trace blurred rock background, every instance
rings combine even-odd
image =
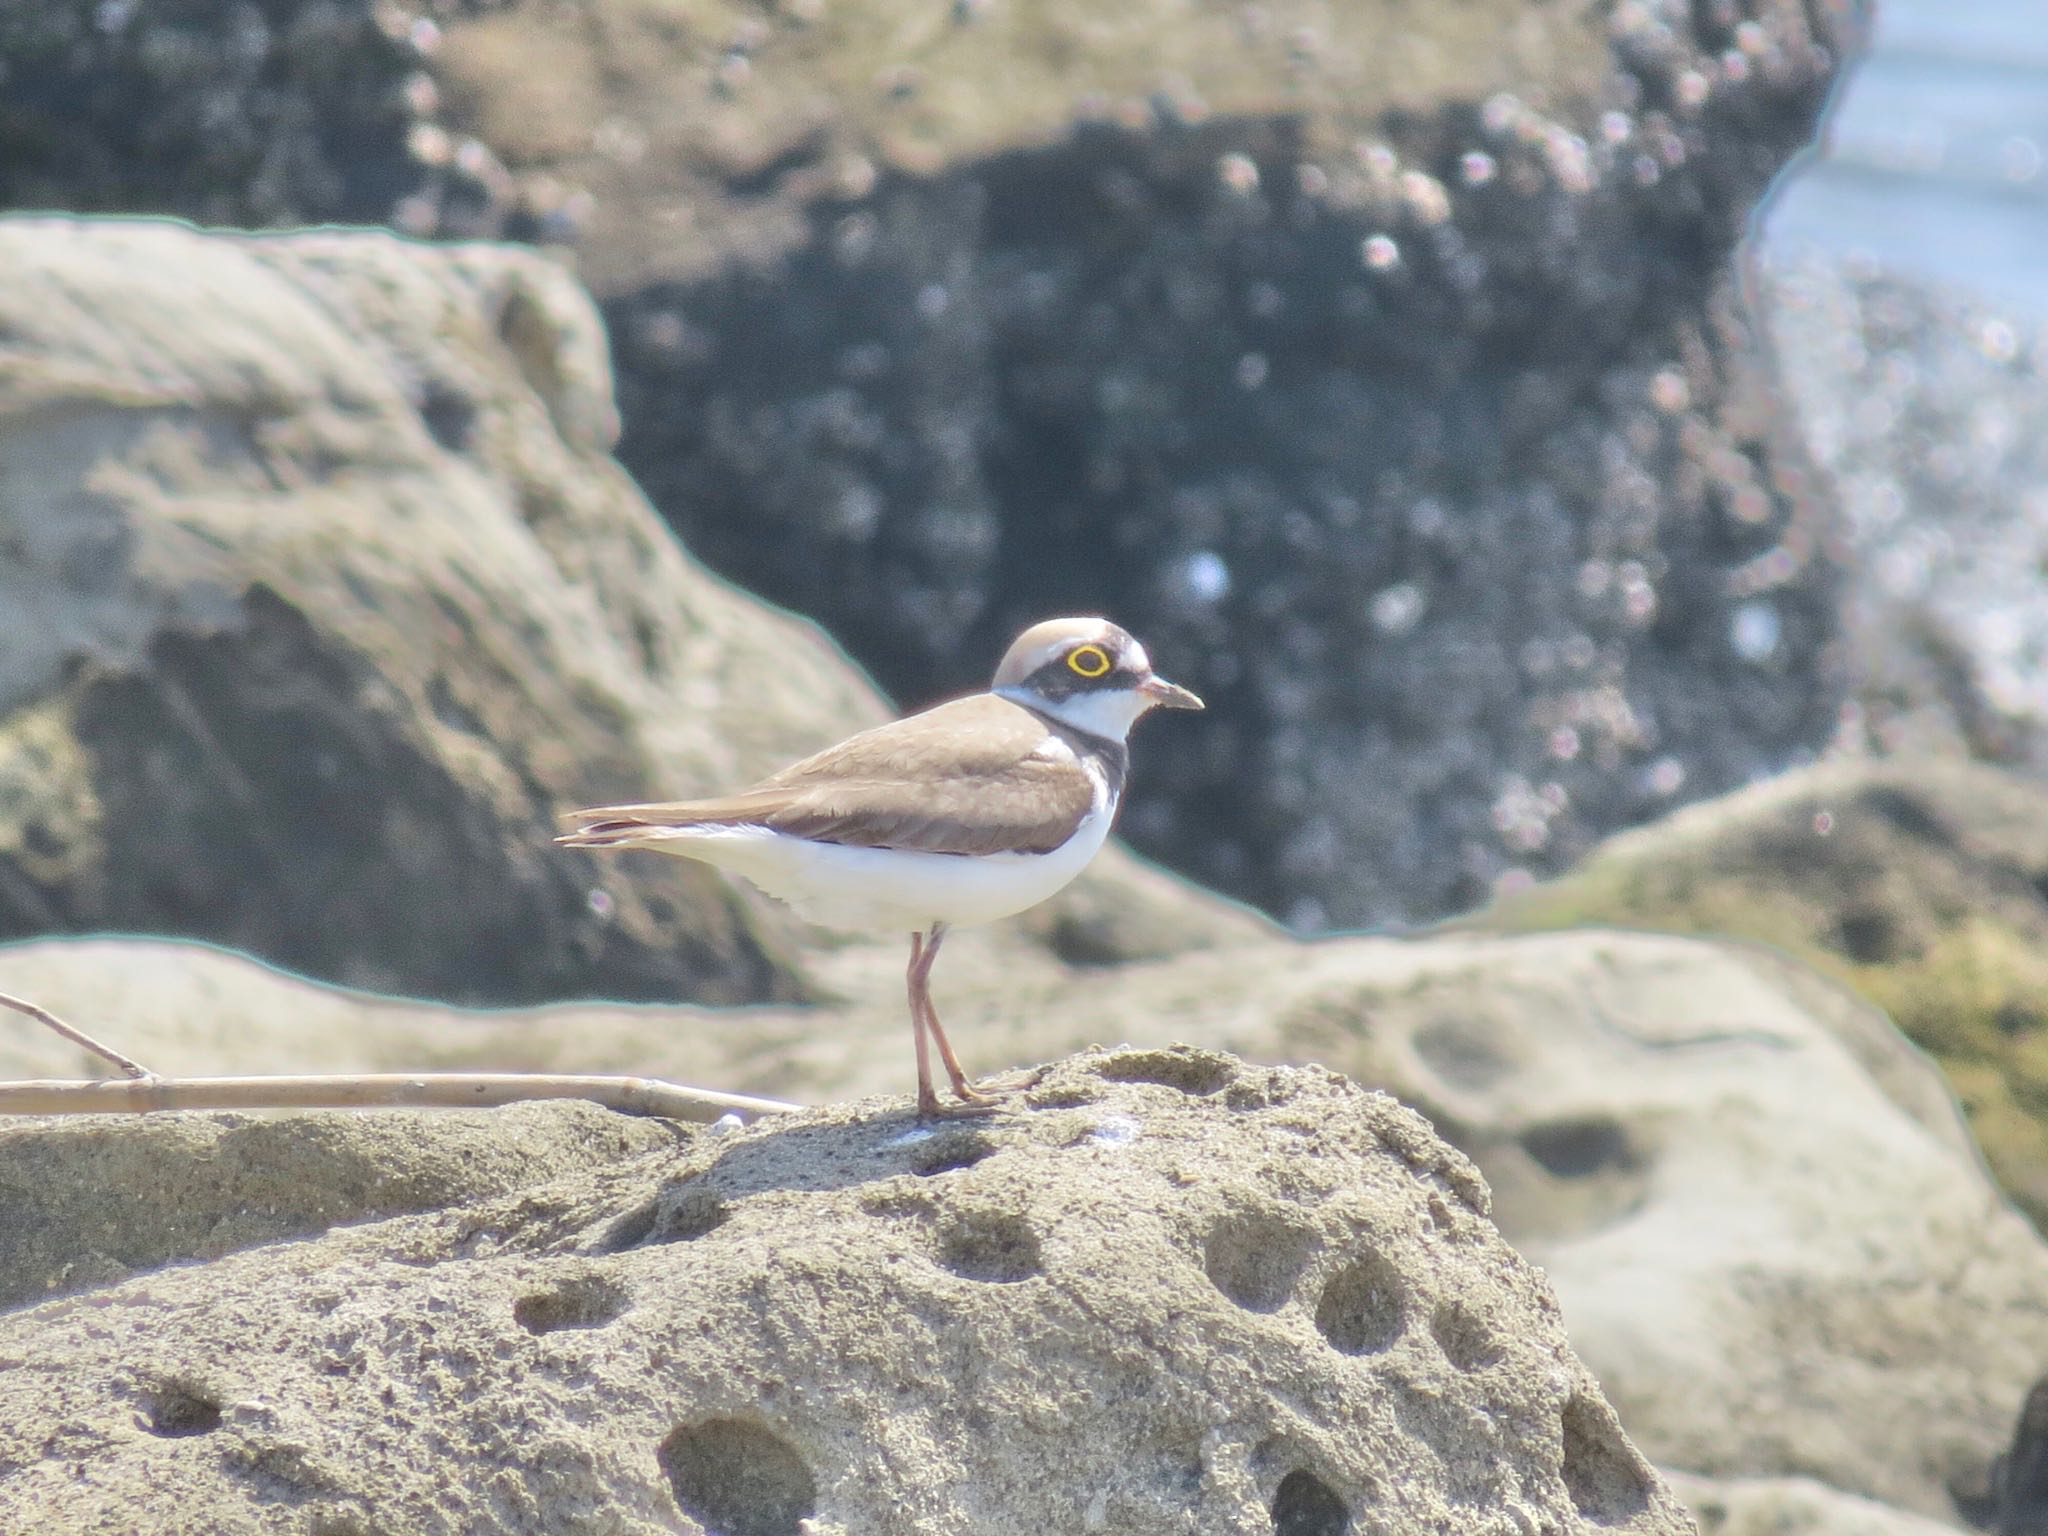
[[[1773,175],[1808,139],[1855,20],[1837,3],[1416,8],[1398,4],[1084,5],[581,4],[128,6],[67,0],[14,11],[0,50],[15,83],[0,114],[0,204],[175,213],[241,224],[360,219],[431,237],[491,234],[567,245],[605,310],[618,362],[623,461],[701,559],[819,620],[904,703],[979,685],[1009,634],[1047,611],[1112,611],[1215,706],[1199,730],[1160,724],[1124,824],[1138,846],[1305,929],[1405,922],[1470,907],[1504,878],[1562,868],[1604,833],[1779,767],[1830,740],[1842,691],[1835,575],[1796,443],[1781,441],[1752,326],[1736,298],[1735,242]]]
[[[1304,930],[1435,920],[1564,872],[1610,834],[1823,756],[1931,752],[2039,772],[2043,756],[2043,377],[2044,43],[2025,0],[1894,4],[1872,19],[1847,3],[1506,4],[1463,11],[1289,3],[1172,7],[782,3],[62,0],[0,5],[0,208],[164,214],[247,227],[358,221],[438,243],[480,236],[537,244],[575,264],[607,321],[616,400],[550,374],[607,367],[545,302],[491,312],[518,369],[404,342],[423,310],[356,294],[339,307],[386,340],[374,361],[430,446],[524,503],[499,537],[569,549],[558,512],[609,444],[698,559],[817,620],[903,705],[977,685],[1010,630],[1051,609],[1113,611],[1213,702],[1203,722],[1156,722],[1124,828],[1141,849]],[[716,605],[709,587],[667,618],[616,605],[645,536],[554,574],[619,620],[626,688],[588,718],[603,789],[528,750],[566,715],[440,656],[388,603],[370,657],[427,654],[399,712],[317,724],[356,683],[344,664],[324,700],[249,697],[210,720],[164,704],[134,742],[96,736],[94,701],[252,674],[177,602],[164,629],[97,651],[53,708],[51,660],[104,599],[87,581],[54,625],[54,594],[94,557],[98,439],[86,432],[63,470],[80,532],[16,552],[0,931],[21,935],[116,926],[212,937],[338,979],[480,1001],[615,992],[719,1000],[804,995],[800,933],[673,870],[591,891],[523,850],[563,799],[693,786],[881,710],[827,664],[781,680],[819,702],[760,730],[723,663],[665,659]],[[320,762],[436,762],[404,825],[293,816],[318,798],[319,753],[272,783],[268,744],[326,730],[352,739]],[[293,585],[317,572],[325,533],[252,575],[327,644],[355,620]],[[1073,957],[1172,947],[1157,931],[1102,937],[1104,904],[1082,892],[1044,932]],[[298,446],[260,445],[230,475],[320,474],[337,452],[313,401]],[[504,448],[531,385],[543,411],[578,410],[551,467]],[[1941,993],[1902,1022],[1939,1053],[1976,1003]],[[413,897],[456,866],[494,871],[422,929]],[[69,396],[61,374],[14,386],[26,444]],[[108,835],[118,818],[159,814],[207,847]],[[652,746],[596,749],[606,707],[653,729]],[[61,770],[81,754],[120,773],[86,807]],[[196,381],[207,408],[264,415],[243,381]],[[209,809],[208,760],[243,769],[248,792]],[[321,875],[283,902],[265,884],[310,861]],[[18,485],[57,471],[17,450]],[[483,600],[431,581],[443,611]]]
[[[1112,853],[1074,892],[1019,925],[962,937],[947,1006],[975,1062],[1022,1061],[1113,1036],[1328,1061],[1418,1103],[1494,1182],[1504,1230],[1556,1275],[1575,1342],[1713,1533],[2028,1529],[2027,1442],[1995,1464],[2048,1332],[2037,1225],[2048,1218],[2048,684],[2048,277],[2048,35],[2031,0],[1899,1],[1870,16],[1836,0],[1139,5],[811,0],[0,0],[0,267],[0,938],[118,931],[203,938],[331,981],[481,1004],[607,996],[750,1007],[475,1015],[330,993],[205,950],[126,939],[10,948],[6,982],[181,1068],[462,1065],[650,1069],[805,1097],[901,1085],[897,946],[829,939],[699,870],[553,854],[549,818],[571,802],[710,790],[884,713],[837,643],[903,705],[979,685],[1010,630],[1051,610],[1110,610],[1213,704],[1204,720],[1148,725],[1125,829],[1145,851],[1304,930],[1440,920],[1516,934],[1307,946]],[[395,1210],[396,1140],[377,1128],[331,1196],[223,1226],[247,1193],[205,1182],[193,1213],[108,1228],[103,1209],[234,1133],[190,1139],[22,1133],[0,1148],[0,1185],[92,1219],[27,1256],[23,1295]],[[471,1184],[425,1169],[417,1204],[490,1193],[638,1149],[568,1120],[536,1155],[500,1157],[495,1123],[450,1132]],[[1938,1060],[1998,1183],[1987,1181],[1934,1073],[1832,979],[1879,1005]],[[340,222],[377,230],[254,238],[74,215],[142,213],[255,229]],[[1731,935],[1790,953],[1603,934],[1521,935],[1602,924]],[[76,1068],[67,1047],[8,1044],[15,1074]],[[334,1145],[311,1119],[276,1144],[313,1171]]]

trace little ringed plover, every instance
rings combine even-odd
[[[1201,710],[1201,699],[1156,674],[1141,643],[1102,618],[1063,618],[1036,624],[1011,644],[989,689],[855,735],[733,794],[687,802],[601,807],[570,813],[576,828],[556,841],[578,848],[640,848],[690,858],[739,874],[810,921],[843,930],[908,932],[911,946],[907,978],[922,1118],[945,1113],[933,1088],[926,1033],[937,1047],[961,1113],[981,1112],[993,1102],[970,1086],[941,1026],[928,990],[931,967],[949,928],[1007,917],[1045,900],[1075,879],[1103,844],[1116,813],[1128,767],[1127,732],[1152,707]]]

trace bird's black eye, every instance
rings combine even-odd
[[[1080,677],[1091,680],[1101,679],[1112,670],[1113,663],[1105,649],[1098,645],[1086,644],[1073,649],[1066,658],[1067,667]]]

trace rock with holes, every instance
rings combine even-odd
[[[1086,1054],[1051,1067],[989,1119],[919,1128],[897,1099],[815,1111],[438,1215],[402,1217],[165,1272],[0,1317],[0,1529],[157,1528],[166,1510],[201,1511],[211,1534],[428,1530],[822,1536],[1083,1532],[1330,1536],[1345,1532],[1685,1532],[1691,1523],[1634,1447],[1566,1339],[1548,1284],[1500,1239],[1479,1173],[1408,1109],[1319,1069],[1254,1069],[1212,1053],[1161,1050]]]
[[[1321,1061],[1411,1102],[1486,1171],[1501,1228],[1555,1283],[1572,1337],[1636,1440],[1659,1464],[1725,1484],[1724,1507],[1763,1522],[1779,1511],[1898,1509],[1953,1522],[2011,1440],[2014,1416],[2048,1355],[2048,1247],[1991,1185],[1940,1077],[1872,1008],[1783,957],[1751,946],[1602,930],[1517,936],[1443,934],[1426,941],[1269,942],[1077,972],[1027,935],[991,926],[953,939],[936,997],[972,1070],[992,1072],[1110,1039],[1158,1049],[1191,1038],[1271,1061]],[[151,1065],[180,1070],[403,1070],[424,1065],[641,1072],[805,1100],[905,1091],[911,1079],[899,956],[859,944],[816,956],[819,979],[844,1001],[825,1008],[639,1009],[587,1005],[480,1014],[363,998],[265,972],[238,957],[189,945],[94,939],[0,949],[0,983],[104,1028]],[[1205,1237],[1255,1305],[1287,1292],[1291,1261],[1265,1228],[1222,1221]],[[78,1054],[53,1036],[0,1020],[0,1077],[78,1073]],[[1227,1096],[1232,1073],[1201,1056],[1175,1070],[1191,1092]]]
[[[1728,1485],[1729,1510],[1903,1508],[1931,1521],[1960,1519],[1959,1490],[1983,1486],[2048,1351],[2048,1248],[1990,1183],[1939,1075],[1869,1006],[1781,956],[1749,946],[1609,931],[1251,945],[1077,972],[1023,934],[994,927],[959,934],[936,997],[972,1070],[994,1071],[1112,1039],[1154,1049],[1192,1038],[1272,1061],[1321,1061],[1414,1103],[1487,1173],[1502,1229],[1555,1283],[1575,1347],[1593,1368],[1633,1437],[1658,1463]],[[0,984],[106,1026],[150,1064],[182,1070],[399,1070],[424,1064],[642,1072],[806,1100],[905,1091],[911,1075],[899,956],[856,945],[816,957],[820,980],[846,1001],[824,1009],[635,1009],[586,1005],[480,1015],[355,997],[263,972],[240,958],[190,946],[96,939],[0,949]],[[1293,1259],[1264,1227],[1223,1221],[1206,1237],[1254,1305],[1287,1293]],[[49,1035],[0,1022],[0,1077],[78,1072],[77,1052]],[[1200,1056],[1174,1070],[1190,1092],[1226,1096],[1230,1070]]]

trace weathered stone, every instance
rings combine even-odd
[[[1091,1055],[1056,1065],[996,1119],[920,1131],[899,1101],[825,1109],[434,1216],[397,1219],[261,1249],[0,1317],[0,1523],[70,1530],[198,1510],[215,1533],[487,1528],[497,1532],[976,1533],[1418,1530],[1682,1533],[1692,1524],[1627,1438],[1565,1337],[1549,1287],[1492,1230],[1479,1175],[1409,1110],[1316,1069],[1256,1070],[1214,1053]]]
[[[701,870],[647,863],[605,875],[610,910],[592,909],[593,865],[547,846],[558,809],[670,781],[680,791],[753,772],[879,713],[875,699],[818,640],[692,568],[605,453],[614,424],[601,328],[568,277],[549,261],[510,250],[413,248],[376,233],[234,239],[165,224],[0,220],[0,932],[122,928],[200,935],[341,981],[487,1001],[599,992],[738,1000],[794,996],[800,988],[786,922]]]
[[[1054,1058],[1088,1042],[1129,1042],[1121,1072],[1228,1102],[1232,1080],[1211,1054],[1173,1054],[1178,1039],[1274,1062],[1318,1060],[1411,1101],[1486,1171],[1502,1232],[1553,1277],[1571,1334],[1637,1441],[1657,1463],[1722,1480],[1802,1479],[1933,1519],[1956,1519],[1952,1489],[1982,1484],[2048,1351],[2048,1247],[1997,1194],[1936,1072],[1876,1011],[1798,965],[1758,947],[1620,932],[1247,945],[1148,963],[1072,969],[1016,930],[984,929],[950,940],[936,1000],[972,1072]],[[732,1010],[575,1006],[482,1015],[334,994],[196,947],[105,940],[21,945],[0,952],[0,987],[36,998],[167,1072],[475,1067],[637,1072],[799,1100],[907,1091],[912,1077],[900,958],[889,946],[853,945],[817,955],[819,986],[845,1000],[831,1007]],[[1287,1245],[1219,1227],[1214,1258],[1248,1305],[1275,1295]],[[79,1053],[23,1021],[0,1031],[0,1077],[81,1071]]]
[[[2038,782],[1991,766],[1917,758],[1893,762],[1838,762],[1782,777],[1609,842],[1573,874],[1502,901],[1472,921],[1485,929],[1544,929],[1598,922],[1748,938],[1781,948],[1877,1002],[1945,1071],[2000,1182],[2040,1225],[2048,1220],[2048,1063],[2041,1057],[2048,1016],[2048,791]]]
[[[220,1114],[164,1114],[125,1118],[0,1120],[0,1206],[8,1213],[0,1238],[0,1309],[40,1300],[46,1293],[101,1287],[172,1260],[203,1259],[278,1239],[317,1233],[338,1224],[479,1200],[671,1144],[675,1135],[663,1123],[620,1116],[583,1102],[529,1102],[499,1112],[335,1112],[266,1117]]]
[[[1701,1536],[1957,1536],[1962,1527],[1900,1510],[1891,1506],[1840,1492],[1814,1480],[1805,1478],[1709,1479],[1682,1473],[1666,1473],[1669,1482],[1698,1521]]]

